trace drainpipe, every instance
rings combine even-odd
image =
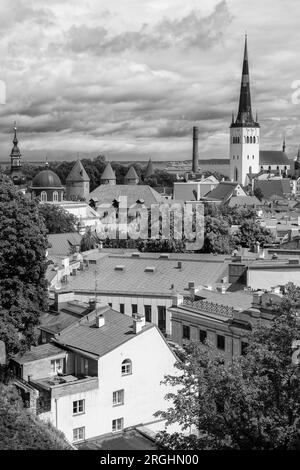
[[[58,403],[57,405],[58,400],[59,399],[55,398],[55,425],[58,430]]]

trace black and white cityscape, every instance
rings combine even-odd
[[[300,450],[300,149],[299,2],[227,0],[110,0],[50,0],[0,0],[0,450],[29,450],[34,458],[35,450],[68,451],[68,460],[83,455],[97,456],[97,464],[135,466],[139,463],[201,465],[201,451],[275,451]]]

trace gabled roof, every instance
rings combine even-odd
[[[291,164],[285,152],[281,151],[275,151],[273,150],[269,151],[265,151],[261,150],[259,153],[259,157],[260,165],[289,165]]]
[[[82,237],[79,233],[75,232],[69,232],[71,233],[51,234],[48,235],[48,241],[50,246],[48,250],[49,255],[56,256],[54,255],[68,256],[70,253],[70,248],[74,246],[80,246],[81,241]]]
[[[100,180],[116,180],[116,176],[114,170],[113,170],[111,165],[110,162],[108,162],[101,176]]]
[[[258,200],[259,199],[254,196],[233,196],[230,200],[228,204],[229,207],[233,207],[252,206],[261,206],[262,204],[262,202]]]
[[[139,179],[139,178],[134,167],[132,166],[131,166],[126,174],[124,179],[127,180],[134,180]]]
[[[78,159],[66,179],[67,182],[87,181],[90,181],[90,179],[85,170],[80,160]]]
[[[133,318],[129,316],[120,313],[112,309],[108,308],[101,314],[103,314],[105,322],[104,326],[97,328],[94,321],[83,324],[78,322],[68,329],[55,336],[55,340],[60,344],[86,352],[91,353],[100,357],[104,355],[126,342],[132,339],[146,331],[152,328],[156,328],[154,324],[148,323],[143,327],[141,332],[137,334],[134,334],[133,329]]]
[[[212,200],[216,200],[225,202],[226,201],[232,196],[234,195],[235,190],[239,185],[239,183],[235,182],[231,182],[223,181],[225,182],[220,182],[213,190],[206,194],[205,199]]]
[[[150,207],[153,203],[162,203],[166,202],[166,199],[151,187],[147,185],[101,185],[90,193],[88,200],[94,199],[93,200],[97,199],[99,203],[104,204],[112,204],[114,200],[118,200],[122,196],[127,196],[127,203],[128,207],[136,204],[138,200],[143,200],[146,207]]]
[[[262,192],[264,200],[265,199],[269,199],[274,195],[283,197],[287,194],[291,194],[290,179],[282,179],[257,180],[254,183],[255,190],[257,188],[259,188]]]

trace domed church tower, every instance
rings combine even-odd
[[[247,175],[258,174],[260,170],[260,154],[259,150],[260,142],[260,126],[256,119],[253,118],[251,103],[249,69],[247,43],[247,35],[245,41],[244,55],[240,94],[238,114],[235,121],[232,115],[232,122],[230,128],[230,179],[244,185],[248,185],[248,179]]]
[[[63,195],[64,189],[58,176],[58,175],[48,168],[48,164],[46,161],[46,168],[38,173],[33,179],[31,188],[32,196],[39,198],[41,202],[48,203],[57,203],[63,201]]]

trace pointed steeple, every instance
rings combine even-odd
[[[17,130],[16,121],[14,124],[14,130],[13,147],[10,155],[11,157],[11,167],[16,167],[14,166],[20,167],[21,165],[21,160],[20,162],[21,157],[21,153],[19,148],[18,145]]]
[[[282,149],[283,153],[285,153],[286,147],[286,142],[285,137],[284,137]]]
[[[23,184],[26,180],[26,179],[22,173],[21,154],[20,150],[18,146],[17,128],[16,121],[14,124],[14,132],[13,145],[10,156],[11,160],[11,168],[10,175],[15,185],[19,185]]]
[[[152,176],[154,173],[153,163],[152,162],[151,157],[150,157],[146,168],[145,173],[144,179],[146,179]]]
[[[235,123],[233,127],[245,126],[254,127],[259,127],[258,123],[254,121],[252,111],[251,102],[250,83],[249,70],[248,55],[247,36],[246,34],[245,39],[244,54],[243,63],[241,83],[239,103],[239,107],[237,117]]]

